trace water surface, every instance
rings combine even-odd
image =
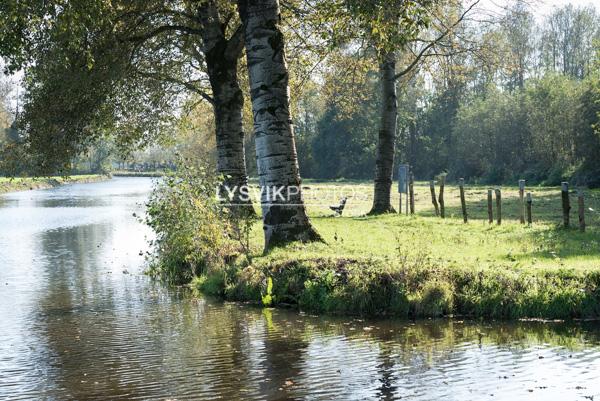
[[[151,187],[150,178],[117,178],[107,182],[66,186],[49,190],[14,193],[0,197],[0,399],[82,400],[87,399],[226,399],[312,399],[507,400],[600,400],[600,333],[598,324],[522,323],[480,323],[444,320],[415,322],[367,320],[311,316],[283,310],[261,309],[236,304],[191,298],[181,291],[164,289],[142,274],[150,231],[131,214],[140,214]]]

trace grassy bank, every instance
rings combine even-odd
[[[67,177],[56,176],[52,177],[18,177],[12,178],[4,177],[0,177],[0,194],[11,192],[23,191],[39,189],[46,189],[56,187],[61,185],[77,183],[85,183],[102,181],[108,179],[109,177],[105,175],[75,175]]]
[[[576,228],[562,229],[560,193],[558,188],[539,187],[530,189],[534,196],[534,223],[531,228],[518,223],[518,191],[516,187],[503,187],[503,222],[501,226],[487,224],[486,187],[468,187],[466,196],[470,221],[465,225],[461,218],[458,188],[451,186],[446,188],[447,219],[435,217],[427,185],[421,183],[416,186],[416,216],[392,214],[377,216],[364,216],[370,207],[371,185],[358,183],[308,183],[305,189],[309,214],[326,243],[294,244],[262,255],[262,229],[259,221],[254,224],[251,235],[251,250],[248,255],[229,259],[224,266],[207,266],[204,274],[193,281],[193,287],[203,292],[232,300],[281,305],[292,305],[306,311],[337,314],[376,315],[407,317],[454,315],[501,318],[600,318],[600,191],[586,191],[588,231],[581,233]],[[350,197],[343,217],[334,217],[327,208],[343,195]],[[572,212],[573,225],[577,225],[577,216]]]

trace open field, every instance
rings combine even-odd
[[[488,224],[486,187],[466,187],[465,191],[469,223],[463,224],[458,187],[448,185],[445,190],[446,210],[446,219],[436,218],[427,183],[415,184],[415,216],[392,214],[380,216],[365,216],[371,206],[372,188],[369,184],[353,183],[335,184],[313,183],[305,186],[309,214],[328,244],[313,244],[304,247],[304,251],[320,255],[355,256],[396,256],[399,247],[409,251],[427,252],[433,256],[457,263],[480,266],[489,263],[504,263],[512,265],[529,265],[537,267],[576,267],[581,268],[600,267],[600,190],[586,191],[586,217],[587,229],[585,233],[579,232],[575,195],[571,196],[571,229],[562,229],[562,212],[559,188],[537,187],[526,189],[533,193],[533,226],[529,227],[519,224],[519,200],[517,187],[503,187],[502,192],[502,225]],[[343,216],[334,218],[327,205],[337,203],[340,196],[350,196]],[[398,204],[398,194],[394,192],[393,203]]]
[[[105,175],[89,174],[91,175],[75,175],[67,177],[58,176],[48,177],[16,177],[12,178],[6,177],[0,177],[0,194],[9,192],[24,191],[38,189],[47,189],[66,184],[94,182],[105,180],[109,177]]]
[[[600,318],[600,190],[586,191],[586,233],[578,232],[576,197],[572,196],[571,229],[562,228],[560,188],[535,187],[526,189],[534,194],[533,227],[519,224],[517,187],[503,187],[503,225],[487,224],[487,187],[466,187],[466,197],[469,219],[466,225],[462,220],[458,188],[452,185],[446,187],[446,220],[435,216],[427,183],[419,183],[415,186],[416,216],[394,214],[365,216],[370,207],[372,186],[361,183],[323,183],[309,182],[304,184],[305,197],[313,223],[324,239],[324,243],[294,244],[262,254],[262,226],[257,220],[251,235],[252,250],[251,261],[240,261],[225,274],[207,275],[196,280],[195,286],[205,292],[236,300],[259,301],[266,293],[273,294],[273,304],[297,304],[301,309],[318,312],[371,315],[428,316],[451,314],[505,318],[535,317],[548,318]],[[328,207],[342,196],[350,196],[343,217],[334,217]],[[274,287],[268,290],[269,277]]]
[[[356,182],[334,183],[310,182],[304,185],[304,194],[309,214],[326,243],[299,245],[304,256],[377,257],[395,257],[402,248],[407,252],[426,252],[434,257],[465,265],[484,266],[488,263],[551,268],[574,267],[579,268],[600,267],[600,190],[585,190],[587,228],[585,234],[578,231],[577,200],[575,194],[571,194],[571,229],[563,229],[560,187],[534,187],[525,189],[533,194],[533,225],[529,227],[519,223],[519,196],[517,187],[502,187],[502,225],[489,224],[487,212],[487,187],[477,186],[465,186],[465,193],[469,222],[463,224],[458,186],[450,185],[445,187],[446,219],[436,218],[428,183],[420,182],[415,184],[415,215],[406,215],[403,206],[403,215],[393,213],[379,216],[366,216],[372,204],[372,184]],[[340,198],[347,196],[348,200],[342,217],[335,217],[328,205],[338,204]],[[253,231],[253,241],[256,253],[260,254],[262,239],[262,227],[257,222]],[[274,257],[289,253],[291,249],[287,248],[273,250],[270,255]],[[393,203],[398,205],[398,195],[394,190]]]

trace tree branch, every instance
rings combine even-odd
[[[446,37],[452,30],[454,28],[462,22],[466,16],[481,0],[477,0],[469,6],[453,24],[449,27],[441,34],[422,49],[416,57],[406,68],[395,75],[394,78],[396,80],[409,73],[420,61],[428,50],[429,50],[437,43]]]
[[[225,52],[226,57],[230,60],[234,61],[240,58],[242,54],[244,47],[244,25],[240,24],[231,37],[227,40],[227,44]]]
[[[143,42],[156,36],[164,32],[174,31],[179,32],[185,33],[193,35],[201,35],[201,30],[182,25],[163,25],[145,34],[136,36],[127,37],[127,41],[134,42]]]
[[[211,104],[214,105],[214,99],[206,92],[192,83],[194,81],[184,81],[177,78],[160,74],[136,70],[136,73],[143,77],[152,79],[160,81],[164,81],[168,82],[185,87],[187,89],[198,94],[199,95]]]

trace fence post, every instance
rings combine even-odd
[[[445,180],[446,176],[445,174],[441,174],[439,178],[440,189],[438,202],[439,200],[440,212],[441,218],[445,218],[445,213],[444,194]]]
[[[467,212],[465,196],[464,187],[464,178],[460,178],[459,180],[459,184],[460,196],[463,219],[464,223],[467,223],[468,219]]]
[[[432,203],[434,207],[436,216],[439,216],[439,208],[438,203],[436,198],[435,189],[435,181],[433,180],[431,180],[429,186],[430,184],[430,190]]]
[[[402,194],[403,193],[399,192],[399,208],[398,212],[401,216],[402,214]]]
[[[525,223],[524,207],[525,208],[524,200],[525,180],[520,178],[519,183],[519,203],[520,223],[523,224]]]
[[[415,209],[414,188],[414,176],[412,172],[410,172],[409,177],[409,187],[410,207],[410,214],[414,214],[415,213]]]
[[[489,224],[492,224],[494,219],[493,216],[493,202],[492,189],[488,189],[487,199],[488,219]]]
[[[531,192],[528,192],[527,195],[527,221],[529,226],[533,225],[532,224],[532,196]]]
[[[496,188],[495,191],[496,200],[497,216],[497,224],[500,225],[501,225],[502,218],[501,199],[501,192],[500,188]]]
[[[585,232],[586,225],[585,220],[585,215],[584,196],[583,192],[580,188],[577,193],[578,197],[578,207],[579,225],[580,231]]]
[[[562,182],[561,187],[562,206],[564,227],[568,228],[570,225],[570,209],[571,209],[569,196],[568,189],[568,182]]]

